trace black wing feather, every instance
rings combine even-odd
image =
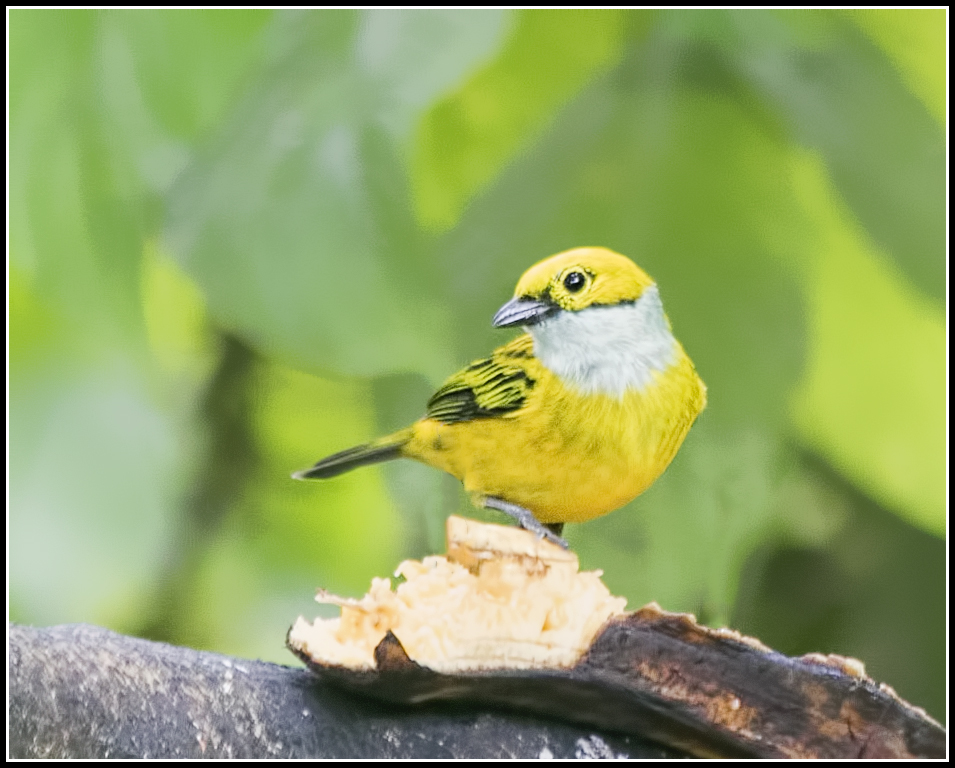
[[[427,417],[449,424],[484,418],[495,418],[521,408],[536,381],[519,361],[531,357],[529,337],[522,337],[494,352],[491,357],[476,361],[453,376],[440,387],[428,402]]]

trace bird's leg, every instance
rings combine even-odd
[[[567,542],[546,526],[538,521],[532,512],[520,506],[495,497],[488,496],[483,498],[483,506],[501,511],[515,519],[521,527],[565,549],[569,549]]]

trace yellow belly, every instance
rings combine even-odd
[[[505,416],[448,424],[425,418],[414,425],[412,438],[402,453],[458,477],[471,495],[497,497],[530,509],[541,522],[582,522],[618,509],[647,489],[669,464],[705,402],[705,389],[688,358],[682,353],[674,365],[641,391],[628,392],[621,399],[607,395],[583,395],[565,386],[556,375],[541,376],[523,408]]]

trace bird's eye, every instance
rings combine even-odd
[[[580,271],[572,271],[565,277],[563,282],[566,289],[571,293],[575,293],[581,290],[584,286],[586,282],[586,278]]]

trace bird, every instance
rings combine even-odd
[[[706,387],[670,326],[656,283],[629,258],[603,247],[581,247],[558,253],[531,266],[518,281],[514,294],[492,317],[495,328],[522,327],[524,333],[451,376],[432,394],[422,418],[395,433],[326,457],[308,469],[293,473],[295,479],[328,479],[355,468],[406,456],[459,478],[475,506],[495,509],[514,518],[522,527],[567,549],[561,535],[564,524],[585,522],[618,509],[645,491],[667,468],[706,402]]]

